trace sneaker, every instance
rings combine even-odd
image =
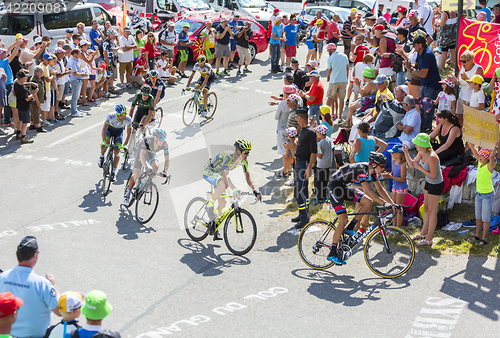
[[[4,125],[4,127],[14,127],[14,123],[12,122],[9,123]]]
[[[23,136],[21,139],[21,143],[24,144],[31,143],[35,142],[33,140],[28,138],[27,136]]]
[[[103,167],[104,157],[100,157],[98,161],[98,167],[101,168]]]
[[[34,125],[30,125],[28,129],[31,130],[35,130],[38,128]]]
[[[293,177],[292,180],[291,178],[288,182],[284,183],[288,186],[294,186],[295,180]]]
[[[133,87],[132,84],[128,83],[126,84],[126,88],[130,89],[131,88]]]
[[[61,115],[60,113],[56,113],[55,117],[57,121],[58,120],[61,121],[65,119],[65,116]]]
[[[50,120],[50,123],[54,124],[58,124],[62,123],[58,120],[56,119],[54,120]]]
[[[204,118],[207,114],[207,110],[203,110],[201,114],[201,118]]]
[[[219,70],[217,70],[216,73],[217,76],[221,76],[221,74]]]
[[[16,136],[15,139],[17,140],[21,140],[22,138],[21,131],[17,131],[15,132]]]
[[[236,74],[238,76],[243,76],[243,74],[239,69]]]
[[[252,73],[252,71],[246,68],[244,68],[243,71],[245,73]]]
[[[227,76],[230,76],[230,74],[229,70],[225,69],[227,70],[224,70],[224,74]]]
[[[110,176],[111,177],[109,177],[111,182],[115,182],[115,173],[111,173]]]
[[[119,94],[119,91],[114,88],[110,88],[112,89],[109,89],[109,94]]]
[[[54,125],[52,124],[47,120],[44,121],[40,124],[44,127],[50,127]]]
[[[83,117],[83,114],[82,114],[78,112],[71,114],[72,117]]]
[[[190,76],[188,76],[184,73],[183,72],[180,76],[183,78],[187,78]]]
[[[328,260],[336,264],[337,265],[345,265],[346,263],[346,262],[341,260],[341,259],[336,256],[328,256],[327,259]]]
[[[38,132],[44,133],[47,132],[46,130],[41,127],[37,127],[36,130]]]
[[[130,204],[130,191],[127,191],[126,195],[124,197],[123,204],[128,207]]]
[[[214,208],[213,206],[208,206],[208,204],[205,208],[205,209],[210,220],[214,220],[215,219]]]
[[[108,92],[109,93],[104,93],[103,96],[103,98],[110,98],[110,93]]]

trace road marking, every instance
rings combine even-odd
[[[255,92],[263,94],[272,94],[272,92],[265,91],[257,89],[255,89]]]
[[[249,84],[254,83],[261,82],[261,80],[254,80],[252,81],[244,82],[244,84]]]
[[[102,223],[103,222],[92,219],[77,221],[69,221],[50,224],[46,224],[34,226],[26,226],[25,229],[28,232],[37,232],[54,230],[58,230],[62,228],[78,227],[84,225],[90,225]],[[14,230],[7,230],[0,233],[0,238],[9,236],[13,236],[18,235],[18,232]]]
[[[100,122],[90,126],[70,135],[59,140],[47,146],[49,148],[61,143],[62,143],[72,138],[80,135],[86,133],[86,132],[95,128],[103,125],[103,122]]]

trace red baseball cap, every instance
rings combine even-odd
[[[24,304],[23,300],[20,298],[16,297],[10,292],[2,292],[4,293],[0,293],[0,318],[2,318],[7,317],[13,314],[18,308]]]
[[[403,6],[399,6],[398,8],[398,12],[400,12],[404,13],[408,11],[407,7]]]
[[[385,29],[385,27],[381,24],[376,25],[373,29],[376,30],[384,31]]]
[[[274,11],[274,13],[277,13],[281,11],[277,8],[275,8]]]

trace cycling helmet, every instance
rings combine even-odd
[[[160,141],[164,141],[166,138],[167,137],[167,133],[162,129],[161,128],[157,128],[153,133],[153,135],[156,139]]]
[[[106,330],[101,330],[96,333],[93,337],[100,338],[121,338],[121,337],[120,333],[116,331],[112,331],[105,329]]]
[[[125,105],[121,104],[117,104],[115,107],[115,110],[117,114],[125,114],[127,111],[127,107],[126,109]]]
[[[242,151],[246,151],[244,150],[250,151],[252,148],[252,146],[250,142],[246,140],[241,139],[237,139],[234,144],[234,146]]]
[[[149,77],[158,78],[159,74],[158,71],[154,70],[150,70],[148,73],[148,75]]]
[[[369,156],[369,162],[380,166],[384,166],[387,164],[387,160],[386,156],[381,153],[376,152],[372,151]]]
[[[150,86],[146,85],[143,85],[141,88],[141,93],[145,95],[149,95],[150,94],[152,90]]]
[[[204,63],[206,62],[206,58],[205,55],[199,55],[197,59],[197,62],[200,63]]]

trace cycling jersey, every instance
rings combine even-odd
[[[149,77],[145,80],[145,84],[150,86],[152,89],[151,95],[155,98],[157,94],[158,91],[162,92],[162,95],[164,95],[164,92],[166,87],[163,81],[162,80],[158,78],[156,81],[154,86],[153,87],[152,81]]]
[[[110,113],[106,118],[105,122],[108,126],[108,130],[110,129],[122,132],[125,127],[130,128],[132,125],[132,120],[131,116],[126,115],[123,121],[119,121],[117,115],[117,113]]]
[[[196,63],[193,68],[193,71],[198,72],[200,73],[201,77],[212,76],[214,75],[214,72],[210,64],[206,63],[205,62],[205,66],[202,68],[200,67],[198,63]]]
[[[210,160],[208,164],[212,171],[222,174],[222,170],[232,170],[237,167],[242,166],[245,173],[249,172],[248,166],[248,162],[245,160],[240,161],[236,164],[234,163],[235,159],[234,153],[230,151],[223,151],[218,154],[215,158]]]
[[[168,143],[165,141],[162,146],[158,147],[159,148],[154,149],[155,144],[153,136],[148,136],[143,139],[139,146],[139,151],[144,150],[146,151],[145,158],[146,162],[151,165],[153,161],[157,160],[156,152],[163,150],[165,156],[169,154]],[[135,160],[134,168],[138,169],[142,168],[142,164],[140,160]]]
[[[364,182],[368,182],[377,181],[378,177],[375,173],[370,175],[369,170],[369,162],[361,162],[357,163],[345,165],[340,168],[332,175],[331,180],[345,185],[352,183],[358,184]]]
[[[139,109],[144,110],[154,110],[154,98],[151,94],[149,95],[148,96],[146,100],[143,100],[142,95],[142,93],[138,92],[140,93],[137,93],[132,103],[132,107],[133,107],[137,106]]]

